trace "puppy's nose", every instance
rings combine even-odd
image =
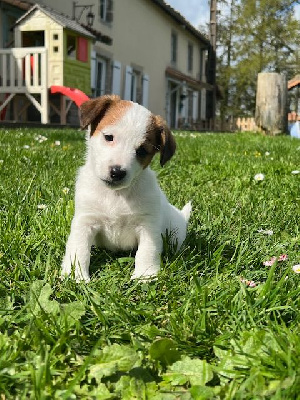
[[[121,181],[126,175],[126,170],[122,169],[120,165],[116,165],[111,167],[110,168],[110,176],[113,181],[118,182],[116,181]]]

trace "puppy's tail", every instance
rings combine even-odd
[[[189,221],[192,209],[192,205],[190,200],[183,208],[181,211],[182,215],[183,215],[186,222],[187,224],[188,222]]]

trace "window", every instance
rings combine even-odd
[[[67,54],[68,58],[75,59],[76,59],[76,37],[71,35],[67,35]]]
[[[175,64],[177,61],[177,34],[173,32],[172,31],[171,38],[171,62]]]
[[[74,35],[67,35],[67,39],[66,43],[67,47],[67,57],[71,59],[76,60],[83,62],[88,62],[88,41],[86,38],[73,36]]]
[[[131,87],[131,100],[135,102],[141,103],[141,94],[142,90],[141,85],[142,83],[141,78],[141,74],[139,71],[133,70],[132,74]]]
[[[190,42],[188,45],[188,71],[191,72],[193,71],[193,46]]]
[[[101,21],[104,22],[111,23],[113,19],[113,0],[99,0],[99,16]]]
[[[97,97],[102,95],[105,94],[105,86],[107,71],[107,62],[105,59],[101,58],[97,58],[96,63],[96,79],[95,96]]]
[[[134,69],[134,68],[130,66],[126,66],[125,72],[124,93],[124,99],[126,100],[130,100],[138,103],[141,104],[143,100],[143,90],[142,73],[140,69]]]
[[[31,47],[44,46],[45,42],[45,32],[43,31],[23,31],[22,34],[22,47]]]

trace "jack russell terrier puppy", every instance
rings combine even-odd
[[[174,138],[162,118],[154,115],[140,104],[122,100],[116,95],[107,95],[84,102],[80,108],[80,121],[82,128],[88,128],[86,164],[80,168],[76,183],[75,196],[75,212],[62,265],[62,277],[71,274],[73,267],[76,281],[89,281],[90,249],[94,245],[115,251],[137,249],[135,257],[135,269],[131,279],[139,278],[144,280],[156,276],[160,268],[160,257],[163,245],[162,235],[168,232],[179,250],[185,238],[187,226],[191,211],[191,204],[187,203],[181,211],[170,204],[158,185],[155,174],[148,166],[156,152],[160,152],[160,163],[162,167],[173,155],[176,147]]]

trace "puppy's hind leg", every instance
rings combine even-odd
[[[187,224],[188,222],[189,221],[192,210],[192,204],[190,200],[182,209],[181,212],[186,222]]]

